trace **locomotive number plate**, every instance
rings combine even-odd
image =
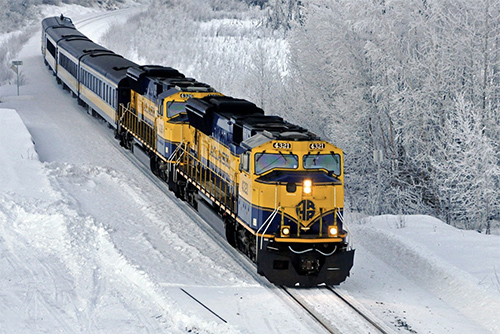
[[[311,143],[309,146],[310,149],[313,150],[317,150],[324,149],[325,147],[325,143]]]
[[[292,147],[290,143],[276,142],[274,143],[273,144],[273,148],[276,149],[291,149],[291,147]]]

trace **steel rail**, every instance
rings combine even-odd
[[[322,317],[317,314],[316,313],[316,312],[309,307],[305,305],[305,303],[291,293],[289,289],[283,286],[281,286],[282,291],[287,295],[295,302],[309,315],[318,323],[329,333],[334,334],[340,334],[340,332],[336,331],[330,327],[332,325],[328,325],[326,321],[322,319]]]
[[[323,287],[323,288],[329,291],[330,291],[347,305],[354,311],[359,315],[382,334],[390,334],[389,332],[384,329],[377,323],[355,306],[343,296],[339,293],[332,287],[328,286]]]

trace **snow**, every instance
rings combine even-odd
[[[20,88],[19,98],[14,85],[0,86],[0,333],[108,333],[112,332],[139,333],[320,333],[321,329],[276,289],[250,272],[248,262],[235,251],[225,246],[220,235],[208,233],[187,205],[164,193],[137,168],[114,140],[112,131],[101,122],[91,117],[61,88],[42,62],[38,31],[24,48],[18,58],[24,61],[22,68],[28,83]],[[382,216],[359,219],[352,216],[350,220],[356,254],[352,276],[339,287],[339,291],[396,333],[500,333],[500,236],[458,230],[430,216]],[[303,292],[310,304],[345,333],[366,333],[366,329],[353,314],[340,307],[322,290],[310,289]],[[97,38],[109,22],[123,19],[134,10],[105,13],[82,11],[72,6],[65,8],[84,33]],[[216,315],[207,311],[186,293],[207,305]]]
[[[496,274],[500,264],[500,238],[495,235],[483,235],[473,231],[463,231],[454,228],[433,217],[418,216],[387,216],[371,217],[363,220],[352,228],[357,241],[358,251],[353,276],[342,288],[357,298],[373,298],[368,307],[375,313],[383,312],[386,319],[396,323],[398,319],[403,320],[419,333],[423,332],[438,333],[497,333],[500,329],[500,323],[498,316],[500,309],[500,282]],[[364,276],[358,281],[358,273]]]

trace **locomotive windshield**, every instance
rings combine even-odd
[[[167,104],[167,117],[170,118],[174,117],[176,115],[181,113],[186,112],[185,107],[185,103],[173,102],[171,102]]]
[[[335,154],[331,153],[332,154],[309,154],[304,156],[303,163],[305,169],[325,169],[337,176],[341,174],[341,159],[339,154]]]
[[[277,168],[290,169],[294,169],[298,168],[298,156],[292,154],[260,153],[256,153],[255,156],[255,174],[261,174],[270,170]]]

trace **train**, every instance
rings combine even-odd
[[[144,156],[153,174],[162,179],[176,196],[196,209],[200,203],[214,211],[218,216],[228,243],[255,263],[257,272],[275,285],[307,287],[322,285],[338,285],[347,279],[354,264],[354,252],[344,217],[344,157],[341,149],[304,128],[289,122],[279,116],[265,114],[263,110],[250,101],[224,95],[209,85],[188,77],[174,68],[158,65],[139,65],[94,42],[77,30],[71,19],[62,15],[43,19],[41,49],[44,62],[60,84],[72,94],[89,113],[104,120],[113,131],[120,145]]]

